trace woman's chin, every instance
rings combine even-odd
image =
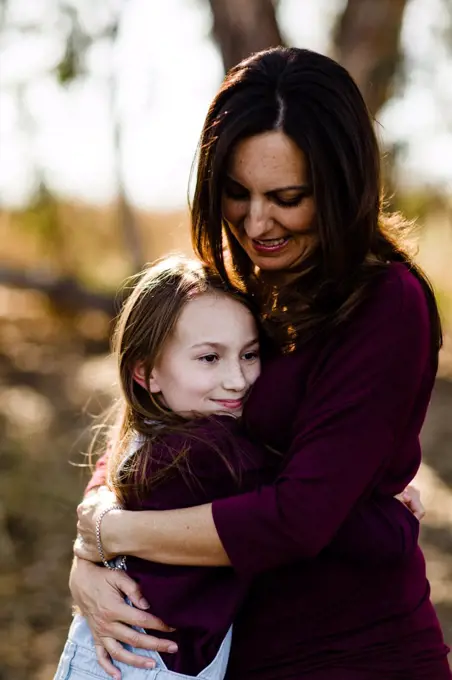
[[[296,269],[299,263],[299,258],[293,257],[290,258],[281,256],[282,257],[256,257],[250,258],[255,266],[262,272],[273,273],[275,274],[281,272],[287,273],[294,269]]]

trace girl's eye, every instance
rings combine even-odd
[[[243,358],[247,361],[251,361],[255,360],[259,358],[259,353],[257,350],[253,350],[253,351],[246,352],[243,356]]]
[[[209,354],[198,358],[200,362],[212,364],[216,362],[218,360],[218,356],[215,354]]]

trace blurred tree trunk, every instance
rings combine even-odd
[[[253,53],[274,46],[282,45],[282,40],[275,14],[275,3],[271,0],[209,0],[213,17],[213,35],[219,46],[221,51],[225,72],[246,57]]]
[[[143,267],[146,260],[144,249],[134,209],[128,199],[125,188],[124,175],[122,156],[122,126],[118,109],[116,105],[115,97],[117,93],[117,84],[116,79],[112,76],[110,85],[111,91],[111,107],[113,119],[113,139],[115,155],[117,203],[119,225],[126,253],[128,254],[134,273],[139,272]]]
[[[134,211],[129,201],[125,190],[123,164],[121,152],[122,142],[122,127],[116,100],[118,85],[116,73],[113,69],[107,81],[110,92],[110,107],[113,125],[113,143],[115,164],[118,220],[125,251],[129,258],[133,272],[138,272],[143,266],[145,259],[142,242]],[[57,70],[58,79],[60,83],[65,84],[72,82],[85,73],[84,61],[87,49],[94,40],[109,40],[114,47],[116,44],[122,18],[122,10],[113,13],[108,24],[100,31],[96,38],[89,37],[81,24],[77,9],[69,5],[63,5],[62,9],[69,19],[70,29],[67,39],[65,55]]]
[[[359,87],[372,114],[375,115],[391,95],[393,79],[401,60],[400,37],[403,15],[408,0],[348,0],[345,10],[338,20],[334,34],[334,57],[351,73]]]

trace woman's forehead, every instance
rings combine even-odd
[[[238,142],[232,152],[228,168],[228,174],[230,178],[245,186],[249,184],[258,186],[270,184],[264,191],[269,191],[288,186],[304,184],[307,180],[307,165],[305,156],[293,140],[280,131],[271,131],[247,138]]]

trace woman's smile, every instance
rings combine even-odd
[[[264,253],[279,253],[289,243],[290,237],[280,237],[282,238],[267,239],[263,240],[257,239],[253,239],[253,244],[256,251]]]

